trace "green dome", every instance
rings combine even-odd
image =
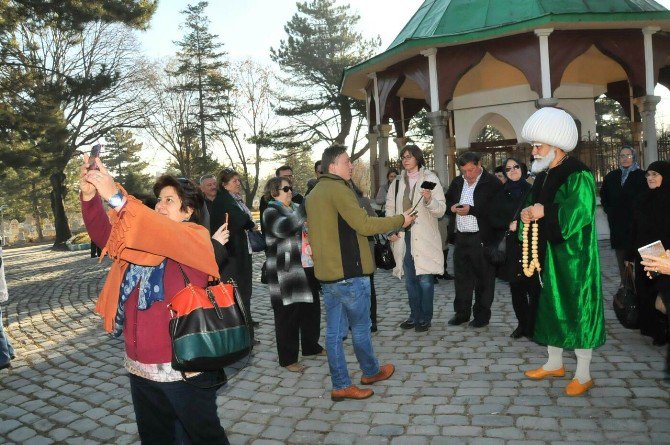
[[[520,25],[525,28],[530,25],[558,22],[613,22],[633,20],[666,19],[670,18],[670,11],[652,0],[426,0],[387,49],[393,48],[405,42],[412,40],[442,37],[453,37],[458,42],[460,36],[467,40],[478,37],[470,34],[487,34],[491,37],[515,31]]]

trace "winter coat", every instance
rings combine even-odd
[[[531,188],[530,184],[526,183],[521,196],[515,197],[505,188],[500,189],[491,202],[490,212],[488,213],[490,226],[497,232],[502,232],[500,239],[508,229],[513,217],[522,204],[522,202]],[[521,262],[521,241],[519,241],[518,232],[511,232],[506,239],[506,255],[505,262],[500,266],[501,278],[510,283],[514,283],[519,281],[524,278]]]
[[[417,181],[414,195],[412,201],[412,205],[419,203],[416,208],[418,212],[417,217],[409,232],[399,231],[400,239],[392,243],[392,247],[396,265],[392,272],[394,276],[401,278],[403,274],[403,259],[405,255],[406,245],[404,236],[411,235],[411,249],[417,275],[428,274],[444,274],[444,259],[438,223],[438,219],[444,215],[447,209],[443,189],[438,177],[432,172],[422,167]],[[405,170],[390,184],[387,196],[385,209],[388,216],[403,214],[403,197],[406,186],[405,179],[407,174]],[[420,186],[425,181],[433,182],[437,184],[431,192],[431,201],[427,206],[420,191]]]
[[[264,223],[267,247],[266,254],[266,270],[270,294],[272,301],[285,305],[302,302],[313,303],[313,296],[301,260],[302,234],[306,216],[302,207],[294,211],[275,201],[270,201],[263,214],[262,219]]]
[[[228,228],[230,235],[226,248],[229,260],[222,265],[220,270],[221,280],[226,282],[232,279],[236,282],[241,296],[246,299],[251,298],[252,288],[252,263],[249,251],[247,235],[246,231],[252,229],[255,225],[247,213],[242,210],[235,201],[235,199],[226,189],[218,190],[217,195],[212,204],[212,212],[210,216],[210,231],[212,235],[224,222],[228,213]]]
[[[317,184],[310,193],[305,202],[309,227],[309,238],[312,251],[316,278],[322,282],[336,282],[345,279],[372,275],[375,269],[373,257],[368,236],[400,229],[405,217],[397,216],[382,218],[369,216],[361,206],[355,193],[344,179],[336,175],[328,173],[320,176]]]
[[[607,216],[610,229],[610,240],[612,249],[627,249],[633,241],[631,236],[632,232],[633,209],[635,204],[640,197],[648,188],[645,177],[645,171],[640,169],[630,172],[623,186],[621,185],[622,169],[617,169],[608,173],[604,178],[600,194],[601,198],[601,203]]]

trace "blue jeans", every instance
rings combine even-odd
[[[2,322],[2,309],[0,306],[0,366],[5,365],[11,361],[11,359],[14,355],[14,351],[3,329]]]
[[[434,274],[425,274],[417,275],[415,266],[411,251],[411,233],[407,232],[405,236],[406,250],[403,262],[403,270],[405,277],[405,283],[409,301],[410,309],[410,314],[409,319],[417,324],[422,323],[431,323],[433,314],[434,280]]]
[[[347,327],[351,328],[354,351],[364,376],[369,377],[377,374],[380,370],[379,363],[374,354],[371,337],[370,302],[370,280],[368,276],[347,279],[332,283],[322,283],[323,299],[326,312],[326,348],[331,376],[333,390],[343,389],[352,385],[346,362],[342,340],[347,334]]]

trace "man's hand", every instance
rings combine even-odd
[[[432,191],[430,190],[425,189],[421,189],[421,194],[423,197],[424,201],[426,205],[430,204],[432,197]]]
[[[462,216],[469,215],[470,205],[466,204],[455,204],[449,209],[454,213],[458,215]]]
[[[533,207],[531,206],[526,208],[521,211],[520,216],[521,219],[524,224],[526,224],[530,223],[533,219]]]
[[[403,212],[404,220],[402,227],[405,228],[412,224],[416,219],[416,215],[410,215],[411,210],[406,210],[408,211]]]
[[[400,238],[400,237],[397,233],[391,234],[393,235],[388,236],[388,240],[392,242],[398,241]]]
[[[544,206],[541,204],[534,204],[532,207],[532,212],[533,216],[536,221],[544,217]]]

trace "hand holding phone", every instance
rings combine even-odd
[[[433,190],[437,184],[435,182],[427,181],[423,181],[423,182],[420,186],[420,188],[428,190]]]
[[[99,170],[99,169],[96,163],[96,158],[99,158],[101,149],[102,149],[102,145],[98,143],[92,146],[90,151],[87,169],[90,170]]]

